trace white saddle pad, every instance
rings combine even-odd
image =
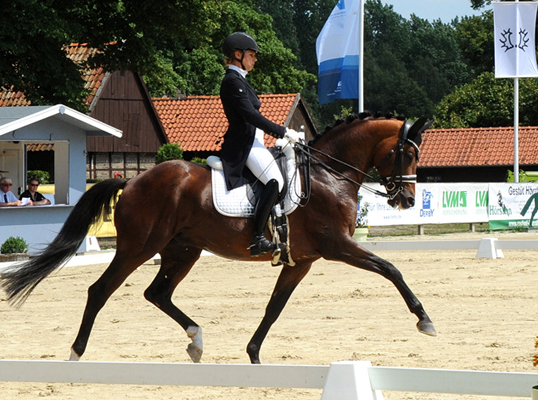
[[[218,212],[226,216],[233,217],[253,217],[255,205],[250,202],[247,193],[247,186],[245,185],[230,191],[227,190],[224,177],[224,172],[221,170],[212,169],[212,183],[213,203]],[[301,191],[301,181],[298,173],[296,173],[295,159],[287,159],[288,178],[287,176],[288,188],[286,196],[284,200],[284,213],[287,215],[294,211],[299,204]]]

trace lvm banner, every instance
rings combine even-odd
[[[368,203],[368,222],[369,226],[438,224],[455,223],[471,223],[488,222],[488,205],[489,183],[417,183],[415,187],[415,206],[406,210],[394,209],[387,204],[387,198],[375,193],[377,192],[385,193],[384,188],[378,184],[364,184],[359,193],[363,196],[362,202]]]
[[[536,216],[538,209],[538,184],[534,183],[489,183],[489,204],[488,211],[490,229],[510,229],[534,227],[538,227],[538,222]]]

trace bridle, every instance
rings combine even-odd
[[[405,121],[400,130],[399,138],[396,145],[383,159],[374,169],[378,171],[396,152],[392,176],[377,178],[353,166],[307,144],[298,142],[295,144],[296,152],[298,158],[297,165],[306,167],[304,173],[304,178],[303,182],[307,183],[304,192],[300,197],[303,199],[310,197],[310,173],[311,161],[314,160],[325,169],[335,175],[356,185],[360,188],[362,184],[356,181],[345,174],[335,169],[313,154],[313,152],[321,155],[382,185],[385,187],[386,192],[384,192],[364,186],[364,189],[369,191],[375,194],[392,200],[398,196],[403,190],[403,183],[416,183],[417,174],[411,175],[403,175],[404,149],[405,143],[409,144],[415,148],[416,152],[417,162],[419,157],[419,146],[412,140],[408,138],[409,131],[413,124],[411,121]]]
[[[387,197],[392,200],[400,193],[403,191],[403,183],[416,183],[417,178],[417,174],[409,175],[403,175],[404,145],[407,143],[414,147],[416,152],[416,158],[418,163],[420,149],[415,142],[408,138],[409,131],[413,124],[411,121],[405,121],[400,130],[400,133],[398,141],[396,145],[375,168],[377,170],[396,153],[396,157],[394,163],[393,172],[391,177],[382,177],[380,182],[385,188],[387,192]]]

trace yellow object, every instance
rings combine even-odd
[[[97,223],[91,226],[87,236],[104,237],[113,237],[118,236],[114,224],[114,210],[115,202],[111,203],[112,209],[112,213],[108,219],[101,218]],[[39,186],[38,191],[43,194],[55,194],[55,184],[43,184]],[[86,185],[86,190],[90,189],[94,184],[92,183]]]

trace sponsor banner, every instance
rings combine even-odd
[[[388,205],[386,197],[371,192],[376,191],[383,193],[386,193],[385,189],[382,185],[367,183],[361,188],[360,193],[363,197],[362,202],[368,203],[368,226],[375,226],[400,225],[408,225],[419,224],[418,219],[418,210],[416,206],[406,210],[395,209]]]
[[[438,214],[438,220],[434,223],[461,223],[488,222],[488,183],[446,183],[441,184],[437,184],[438,196],[437,200]]]
[[[531,226],[538,226],[536,215],[538,211],[538,184],[534,183],[489,183],[489,204],[488,211],[490,229],[508,229],[527,228]]]
[[[376,184],[364,184],[359,193],[363,196],[363,202],[368,202],[368,225],[373,226],[400,225],[417,225],[451,223],[469,223],[488,222],[488,183],[456,183],[452,184],[426,183],[416,183],[415,188],[415,206],[407,210],[394,209],[387,204],[387,198],[371,192],[378,191],[385,193],[383,186]]]

